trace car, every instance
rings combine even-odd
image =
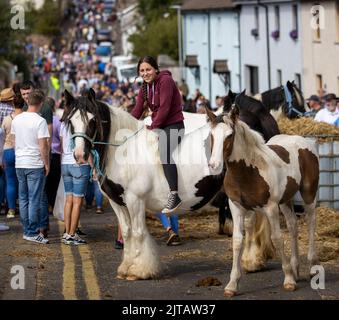
[[[102,42],[96,47],[95,54],[96,56],[98,61],[100,61],[104,63],[108,63],[110,62],[113,51],[113,46],[111,42]]]
[[[97,42],[106,41],[111,41],[112,39],[112,34],[110,29],[101,29],[97,31],[97,35],[96,36]]]

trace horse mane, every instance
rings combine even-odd
[[[240,113],[242,109],[250,109],[249,111],[253,111],[251,109],[253,109],[253,106],[258,108],[258,110],[263,109],[265,109],[268,113],[269,111],[269,110],[267,106],[263,104],[264,103],[252,97],[245,95],[241,95],[241,94],[237,96],[235,100],[235,104],[239,107]]]
[[[296,98],[298,103],[298,106],[304,110],[300,110],[306,112],[305,105],[305,101],[301,90],[294,84],[293,83],[293,88],[295,95]]]
[[[110,106],[110,111],[115,117],[114,121],[115,125],[119,128],[129,129],[133,131],[136,131],[142,122],[133,117],[131,114],[124,110],[120,108],[112,106]]]
[[[280,86],[279,87],[266,91],[261,94],[262,100],[262,102],[267,108],[272,109],[278,109],[285,101],[285,97],[284,93],[283,88],[284,87]]]
[[[258,148],[262,150],[263,150],[265,145],[265,141],[261,134],[256,131],[251,129],[246,123],[240,120],[238,120],[235,125],[235,139],[240,138],[240,134],[241,136],[241,140],[243,140],[246,145],[246,152],[250,151],[252,147],[253,148]]]

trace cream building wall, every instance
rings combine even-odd
[[[302,23],[302,44],[303,70],[304,96],[307,97],[312,94],[319,94],[319,77],[316,76],[321,74],[323,88],[329,93],[336,93],[339,97],[339,32],[338,28],[339,20],[339,15],[337,12],[336,1],[321,1],[321,6],[320,10],[323,10],[324,16],[324,29],[320,29],[320,37],[317,41],[316,31],[311,28],[311,23],[312,15],[311,10],[313,2],[303,3],[301,7]]]

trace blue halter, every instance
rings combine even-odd
[[[291,115],[293,111],[299,116],[303,116],[305,114],[294,108],[292,103],[293,101],[291,93],[286,85],[284,86],[283,87],[285,96],[286,104],[287,102],[288,112],[288,116],[292,116]]]

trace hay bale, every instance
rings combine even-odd
[[[311,118],[301,117],[303,118],[294,119],[292,120],[287,118],[283,118],[278,121],[278,125],[281,133],[291,135],[311,136],[324,135],[338,135],[338,137],[331,138],[330,140],[339,140],[339,127],[334,126],[323,122],[318,122]]]

